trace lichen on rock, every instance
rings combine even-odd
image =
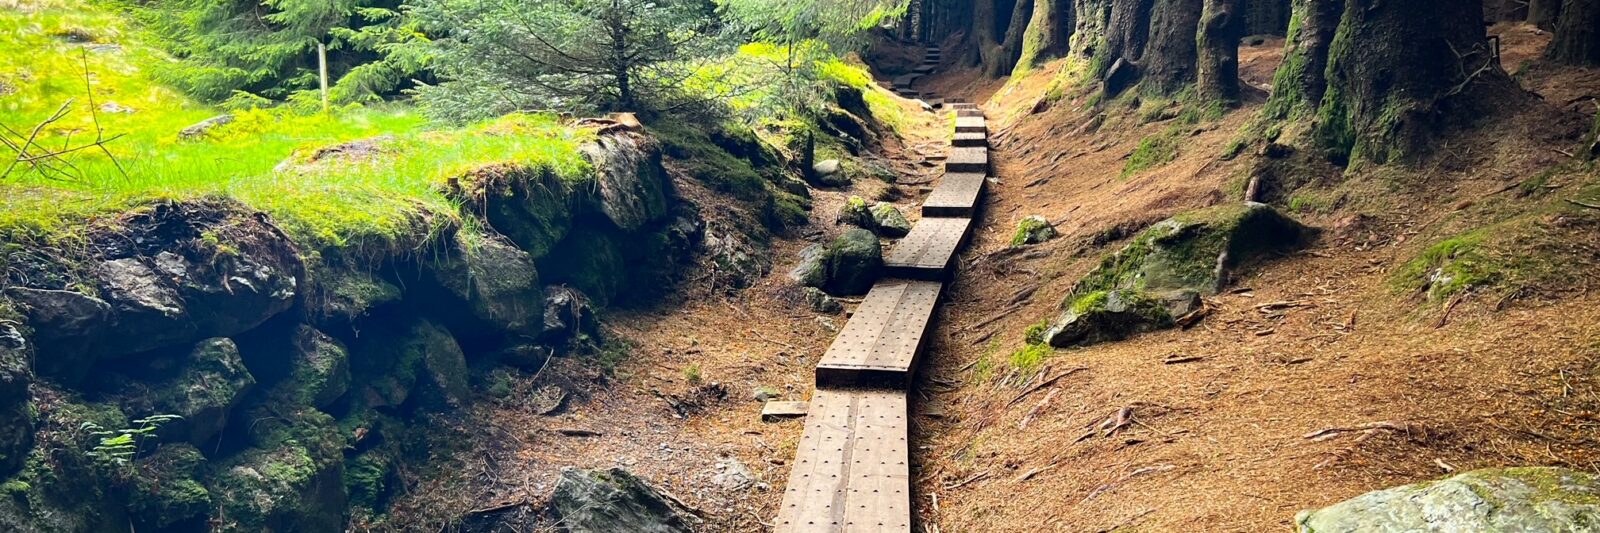
[[[1300,512],[1295,519],[1296,530],[1302,533],[1353,531],[1413,531],[1417,532],[1502,531],[1580,532],[1593,530],[1600,521],[1600,478],[1593,474],[1555,467],[1522,467],[1478,470],[1435,481],[1429,481],[1370,492],[1325,508]]]

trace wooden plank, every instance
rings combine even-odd
[[[790,418],[796,418],[805,416],[809,408],[807,402],[799,401],[767,401],[763,407],[761,415],[763,421],[775,421]]]
[[[981,147],[951,147],[946,163],[946,173],[978,173],[987,174],[990,168],[988,148]]]
[[[958,118],[984,118],[983,112],[975,107],[970,107],[968,108],[957,108],[956,111]]]
[[[987,133],[986,122],[984,118],[980,116],[961,116],[962,111],[958,108],[958,114],[955,131],[958,133],[968,132],[977,133]]]
[[[818,389],[813,396],[810,413],[796,453],[796,458],[774,528],[781,533],[815,533],[856,532],[909,533],[911,512],[906,393],[897,391]]]
[[[947,173],[924,202],[921,211],[923,217],[956,217],[971,218],[975,216],[981,194],[987,180],[983,173]]]
[[[816,371],[818,387],[866,385],[902,388],[908,387],[922,351],[943,284],[935,281],[885,280],[874,286],[819,361]]]
[[[969,132],[961,132],[954,135],[952,142],[952,146],[957,147],[988,147],[988,139],[987,134],[983,133]]]
[[[884,257],[886,276],[925,280],[943,280],[952,272],[957,250],[965,241],[969,233],[972,220],[968,218],[924,218],[917,223],[909,234],[891,247]]]

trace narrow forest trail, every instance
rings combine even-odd
[[[884,259],[884,274],[863,300],[817,364],[816,387],[805,415],[805,425],[774,526],[780,532],[912,532],[912,500],[908,401],[916,391],[914,378],[932,330],[945,280],[954,276],[957,254],[969,237],[989,169],[986,122],[973,104],[952,104],[956,135],[970,139],[959,147],[952,141],[942,177],[922,207],[922,217],[909,234],[892,244]],[[896,80],[896,89],[904,96],[926,96],[909,94],[917,76],[928,74],[942,61],[938,49],[933,47],[911,77]]]

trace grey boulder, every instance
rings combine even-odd
[[[683,509],[656,489],[624,469],[588,470],[565,468],[549,504],[551,513],[561,521],[565,530],[575,533],[687,533],[691,531],[688,517]]]
[[[1296,531],[1303,533],[1406,532],[1588,532],[1600,527],[1600,478],[1592,474],[1554,467],[1524,467],[1477,470],[1441,480],[1418,483],[1370,492],[1322,509],[1303,511],[1295,518]]]

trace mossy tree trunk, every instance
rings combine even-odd
[[[1156,0],[1150,12],[1149,27],[1149,44],[1143,55],[1142,68],[1142,82],[1146,90],[1165,95],[1175,94],[1191,86],[1197,78],[1196,72],[1198,59],[1196,29],[1199,25],[1204,0]]]
[[[1104,45],[1096,50],[1093,72],[1098,76],[1105,74],[1118,59],[1130,65],[1137,65],[1143,55],[1148,39],[1150,13],[1155,0],[1111,0],[1109,16],[1106,27]]]
[[[1321,101],[1327,86],[1326,70],[1330,49],[1344,9],[1344,0],[1295,0],[1292,6],[1291,19],[1285,45],[1284,59],[1275,73],[1273,91],[1263,113],[1266,119],[1284,122],[1287,128],[1305,123],[1301,120],[1313,114]],[[1289,131],[1293,138],[1298,131]]]
[[[1065,55],[1069,50],[1070,39],[1074,31],[1075,19],[1074,1],[1070,0],[1034,0],[1032,18],[1024,32],[1021,54],[1013,72],[1013,76],[1024,74],[1044,62]]]
[[[1555,36],[1547,51],[1548,58],[1555,62],[1572,65],[1600,66],[1600,0],[1567,0],[1555,25]]]
[[[1021,54],[1022,44],[1025,31],[1032,14],[1034,0],[1017,0],[1009,13],[1009,20],[1002,39],[992,53],[984,55],[984,71],[990,78],[998,78],[1011,73]]]
[[[1074,21],[1068,49],[1068,57],[1081,64],[1086,65],[1092,64],[1107,45],[1110,14],[1112,4],[1111,0],[1072,0],[1073,4]],[[1090,75],[1099,75],[1091,70]]]
[[[1240,92],[1238,49],[1246,26],[1239,10],[1241,0],[1204,0],[1204,8],[1197,37],[1198,49],[1197,95],[1202,101],[1232,104],[1237,102]]]
[[[1471,118],[1466,113],[1478,91],[1515,85],[1496,65],[1484,33],[1481,2],[1463,2],[1459,0],[1348,0],[1328,52],[1327,83],[1314,123],[1317,146],[1336,162],[1361,160],[1382,163],[1407,160],[1420,153],[1436,132]]]

